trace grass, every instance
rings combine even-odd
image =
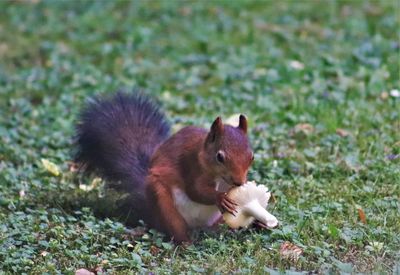
[[[400,202],[400,99],[394,90],[399,89],[399,4],[395,1],[329,1],[271,2],[239,1],[221,2],[136,1],[32,1],[0,1],[0,267],[1,273],[72,273],[79,268],[122,274],[140,272],[171,273],[290,273],[309,271],[322,273],[359,272],[398,273],[400,268]],[[281,221],[281,227],[271,231],[244,230],[233,232],[224,227],[217,232],[195,232],[195,246],[183,249],[163,240],[160,234],[152,230],[132,235],[117,217],[104,218],[107,203],[115,198],[95,178],[78,176],[71,164],[73,127],[79,111],[89,97],[131,87],[142,87],[163,105],[175,129],[190,124],[206,126],[219,114],[225,118],[242,111],[250,118],[250,135],[256,158],[249,178],[268,186],[273,192],[275,201],[270,209]],[[287,240],[305,250],[297,262],[279,255],[279,247]],[[61,173],[44,168],[41,158],[54,163]]]

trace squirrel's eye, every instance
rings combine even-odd
[[[216,160],[220,163],[224,163],[225,161],[225,156],[224,152],[220,150],[220,151],[217,152],[216,156]]]

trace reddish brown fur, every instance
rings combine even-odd
[[[207,130],[191,126],[184,128],[164,142],[153,155],[147,180],[146,190],[148,201],[152,202],[150,211],[153,218],[152,226],[161,231],[165,232],[177,242],[189,242],[190,240],[187,223],[175,207],[172,192],[174,188],[178,188],[186,193],[189,198],[195,202],[207,205],[217,205],[223,209],[226,204],[224,193],[216,191],[216,180],[221,177],[227,182],[233,185],[238,185],[246,182],[247,172],[252,160],[252,152],[246,135],[247,127],[246,119],[242,116],[238,127],[223,125],[220,117],[215,120],[209,132]],[[216,154],[219,150],[223,151],[226,158],[223,165],[216,160]]]

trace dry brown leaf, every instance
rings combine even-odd
[[[364,212],[361,208],[356,209],[358,210],[358,214],[360,219],[362,223],[367,224],[366,216]]]
[[[109,261],[105,259],[106,260],[102,260],[100,264],[102,265],[106,265],[109,264]]]
[[[295,126],[293,130],[295,134],[300,133],[302,133],[308,136],[314,132],[314,128],[311,124],[305,123],[300,123]]]
[[[389,93],[385,91],[381,93],[380,97],[382,100],[386,100],[389,96]]]
[[[25,3],[32,4],[36,4],[40,3],[41,0],[17,0],[17,2]]]
[[[183,7],[180,9],[179,8],[179,13],[183,16],[190,16],[192,14],[192,10],[191,7],[185,6]]]
[[[157,256],[159,254],[160,250],[158,247],[152,245],[150,248],[150,252],[153,256]]]
[[[280,248],[279,252],[281,257],[289,260],[295,262],[297,262],[300,256],[303,252],[303,251],[301,248],[290,242],[286,241],[280,247]]]
[[[76,270],[75,275],[94,275],[96,274],[86,269],[83,268],[81,269]]]
[[[339,128],[337,129],[336,130],[336,134],[340,136],[341,137],[346,137],[350,135],[350,134],[347,130]]]
[[[9,48],[7,44],[3,43],[0,43],[0,57],[2,57],[7,52]]]

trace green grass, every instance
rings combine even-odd
[[[400,268],[400,99],[392,91],[399,88],[399,2],[388,1],[273,1],[186,2],[62,1],[0,1],[0,269],[5,273],[72,273],[80,267],[122,274],[139,272],[174,273],[251,273],[307,271],[326,272],[361,272],[396,273]],[[92,178],[79,176],[70,168],[73,128],[78,112],[90,96],[140,86],[161,102],[175,128],[191,124],[206,126],[219,114],[226,118],[235,113],[246,113],[250,121],[250,135],[256,158],[249,178],[268,186],[274,194],[275,202],[269,209],[281,220],[281,227],[275,230],[258,232],[250,230],[233,232],[224,227],[217,232],[195,232],[195,245],[185,250],[162,240],[162,235],[152,231],[133,237],[116,218],[104,219],[106,204],[115,198],[100,185],[87,192],[78,186],[91,184]],[[304,253],[297,262],[282,258],[278,248],[285,241],[290,241],[303,249]],[[49,160],[59,167],[61,175],[55,176],[44,169],[41,158]],[[300,129],[302,124],[312,124],[311,132],[306,133]],[[367,217],[364,225],[357,210],[361,208]],[[292,60],[301,62],[305,68],[294,69]],[[337,133],[338,129],[346,130],[347,137]]]

